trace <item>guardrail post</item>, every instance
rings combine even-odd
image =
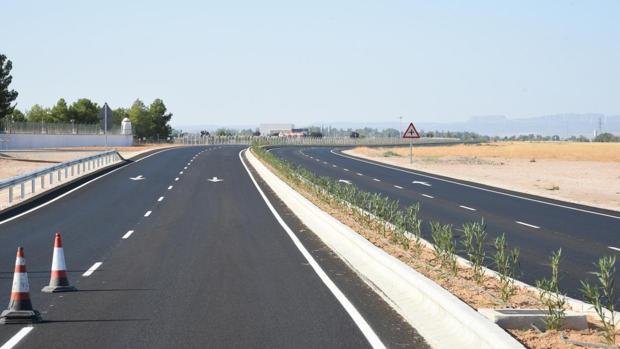
[[[64,170],[65,174],[64,172],[65,181],[68,177],[68,167],[65,167]]]
[[[35,181],[34,177],[31,181],[31,193],[34,194],[35,192]]]
[[[57,181],[60,182],[61,180],[61,170],[59,169],[57,173]]]
[[[8,201],[9,199],[9,204],[12,204],[13,198],[13,187],[11,186],[9,186],[8,190],[9,196]]]
[[[20,198],[23,200],[25,196],[25,185],[23,181],[20,185],[21,192],[20,193]]]
[[[53,173],[49,173],[49,181],[50,187],[53,183]]]
[[[45,187],[45,176],[41,176],[40,179],[41,184],[41,188],[44,189]]]

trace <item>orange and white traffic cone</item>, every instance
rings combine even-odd
[[[7,310],[4,310],[0,315],[0,324],[15,324],[32,323],[41,321],[41,317],[38,311],[33,309],[29,294],[29,286],[23,247],[18,247],[16,259],[14,275],[10,302]]]
[[[60,233],[56,232],[55,237],[51,272],[51,276],[49,285],[44,287],[41,291],[47,293],[64,292],[77,291],[77,289],[69,283],[67,275],[63,247]]]

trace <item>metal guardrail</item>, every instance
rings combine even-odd
[[[321,138],[311,137],[276,137],[254,136],[215,136],[201,137],[198,135],[191,135],[183,137],[175,138],[175,143],[179,144],[198,145],[223,144],[242,144],[247,145],[255,143],[261,145],[319,145],[350,146],[377,145],[402,145],[404,146],[409,144],[409,140],[400,138],[360,138],[338,137],[325,137]],[[421,138],[413,141],[413,144],[452,143],[459,143],[463,141],[453,138]]]
[[[18,176],[6,179],[0,181],[0,210],[11,206],[26,199],[37,195],[51,188],[84,175],[119,162],[124,160],[117,151],[108,151],[98,154],[73,160]],[[19,189],[16,197],[15,189]]]
[[[61,135],[97,135],[104,134],[104,131],[102,127],[99,123],[90,124],[55,122],[17,122],[4,119],[5,120],[0,120],[0,133],[11,134],[38,134]],[[108,130],[107,135],[114,135],[121,134],[121,129],[118,125]]]

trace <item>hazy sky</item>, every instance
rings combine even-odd
[[[51,105],[61,96],[70,101],[86,96],[102,104],[105,100],[113,107],[129,105],[138,97],[148,102],[161,97],[174,114],[173,125],[204,124],[246,124],[289,121],[301,124],[314,121],[393,121],[401,114],[407,119],[426,121],[456,121],[475,115],[503,114],[513,118],[565,112],[596,112],[620,115],[620,0],[552,1],[413,1],[214,1],[45,1],[3,0],[2,5],[0,51],[13,60],[13,87],[19,91],[18,108],[25,109],[36,103]]]

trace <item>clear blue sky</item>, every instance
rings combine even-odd
[[[315,121],[392,121],[402,114],[407,119],[426,121],[457,121],[476,115],[502,114],[513,118],[565,112],[596,112],[620,115],[620,0],[599,1],[424,1],[255,1],[42,1],[4,0],[2,6],[0,50],[14,62],[14,88],[19,91],[19,108],[24,109],[34,104],[52,105],[60,96],[72,101],[83,96],[114,107],[130,105],[136,97],[148,102],[160,96],[175,115],[173,125],[208,124],[247,124],[288,121],[300,124]]]

